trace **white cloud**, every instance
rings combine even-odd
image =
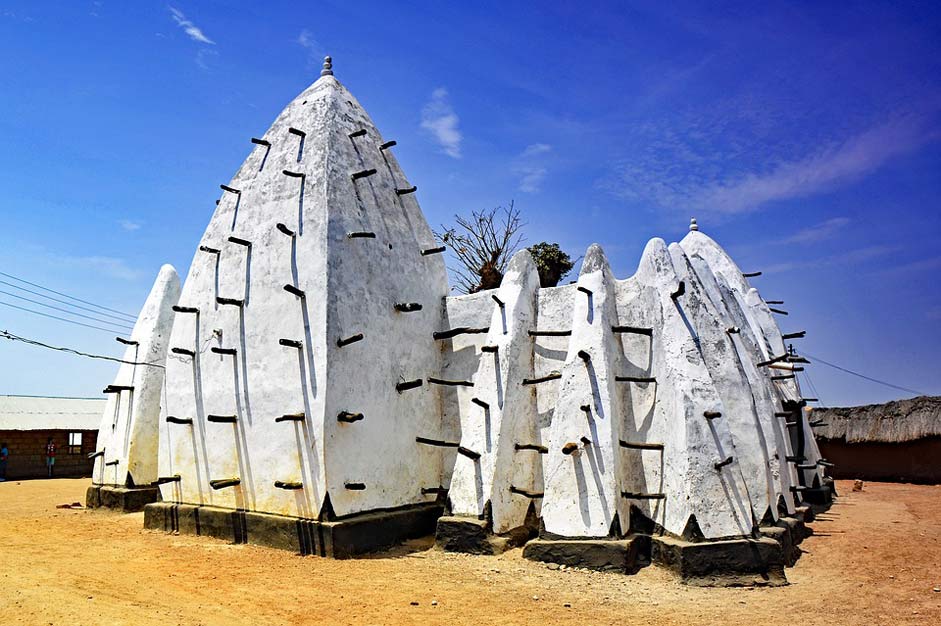
[[[197,53],[195,59],[196,64],[203,70],[209,70],[209,60],[213,57],[219,56],[215,50],[207,48],[201,48]]]
[[[532,157],[549,152],[553,149],[550,145],[543,143],[530,144],[522,153],[520,157],[525,158]]]
[[[321,63],[322,49],[320,45],[313,37],[311,32],[307,29],[303,29],[296,39],[296,43],[306,50],[308,57],[307,61],[309,66],[317,66]]]
[[[547,173],[546,168],[534,167],[524,167],[516,169],[521,176],[519,187],[520,191],[526,193],[535,193],[539,191]]]
[[[730,103],[718,112],[654,120],[635,126],[626,156],[620,158],[614,175],[598,182],[599,186],[615,194],[639,203],[652,203],[669,210],[706,216],[737,215],[756,211],[771,203],[825,193],[853,183],[875,172],[889,163],[941,138],[938,115],[940,108],[936,98],[915,103],[866,127],[836,130],[825,127],[816,130],[793,119],[766,119],[747,102],[732,109]]]
[[[541,143],[529,144],[516,158],[512,170],[514,174],[520,177],[518,188],[522,193],[539,193],[548,171],[544,163],[545,155],[552,151],[552,145]]]
[[[117,222],[123,230],[131,232],[139,230],[142,226],[142,223],[126,219],[122,219]]]
[[[815,259],[806,259],[784,262],[770,265],[761,268],[764,274],[772,274],[795,270],[828,267],[860,263],[898,251],[898,246],[876,245],[868,247],[859,248]]]
[[[814,154],[798,160],[778,163],[770,172],[763,174],[753,173],[699,190],[692,199],[693,203],[720,213],[741,213],[755,210],[764,204],[778,200],[811,196],[855,181],[876,170],[892,159],[914,150],[933,137],[924,131],[922,119],[906,116],[869,129],[850,138],[839,144],[832,144]]]
[[[836,217],[810,227],[803,229],[792,235],[781,240],[780,243],[785,244],[807,244],[814,243],[828,239],[832,237],[840,230],[852,221],[845,217]]]
[[[431,133],[447,155],[456,159],[461,158],[461,144],[463,136],[458,127],[459,117],[454,111],[449,101],[447,88],[439,87],[432,92],[431,98],[424,106],[422,112],[421,128]]]
[[[168,8],[171,14],[172,19],[180,26],[189,38],[194,41],[205,44],[215,45],[215,42],[208,38],[199,27],[185,17],[186,16],[179,10],[171,6]]]

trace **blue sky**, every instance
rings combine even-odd
[[[914,389],[941,395],[941,281],[941,83],[941,10],[933,3],[662,3],[524,3],[284,2],[5,2],[0,3],[0,217],[3,223],[0,271],[123,311],[137,312],[161,263],[170,262],[184,275],[224,183],[285,104],[318,77],[322,55],[332,54],[336,75],[358,97],[386,137],[398,140],[397,156],[414,184],[429,221],[435,228],[457,214],[514,201],[524,214],[528,242],[557,241],[576,258],[594,241],[603,245],[619,278],[631,275],[648,238],[680,239],[692,215],[748,271],[764,271],[754,282],[766,298],[785,300],[784,331],[808,330],[798,347],[830,362]],[[114,366],[0,340],[0,393],[94,396],[114,375]],[[119,345],[105,332],[73,326],[0,306],[0,329],[89,352],[120,355]],[[826,405],[878,402],[907,395],[818,365],[808,371]],[[1,294],[0,300],[36,307]]]

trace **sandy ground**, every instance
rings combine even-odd
[[[848,481],[838,482],[841,499],[812,525],[817,534],[803,543],[805,553],[796,566],[786,571],[791,584],[781,588],[711,589],[685,587],[656,565],[631,576],[580,571],[557,571],[522,559],[520,549],[495,558],[441,553],[423,541],[392,553],[361,560],[337,561],[195,537],[171,535],[142,530],[142,514],[123,515],[97,511],[55,509],[57,504],[83,501],[87,480],[0,482],[0,623],[7,624],[450,624],[537,624],[541,626],[563,619],[585,624],[867,624],[941,624],[941,555],[941,487],[868,483],[862,493],[852,493]]]

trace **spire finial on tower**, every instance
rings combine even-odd
[[[689,230],[692,231],[698,231],[699,227],[697,221],[695,217],[691,218],[690,223]]]
[[[321,72],[321,76],[333,76],[332,65],[332,57],[328,55],[324,57],[323,68]]]

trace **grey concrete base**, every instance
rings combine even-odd
[[[496,555],[523,544],[534,535],[534,531],[525,527],[520,527],[502,535],[492,534],[488,521],[475,518],[452,516],[443,516],[437,520],[436,535],[436,546],[446,551],[459,552],[473,554]]]
[[[812,534],[812,530],[806,525],[801,516],[783,516],[773,525],[763,526],[759,529],[762,534],[778,542],[781,547],[785,565],[789,567],[794,566],[802,553],[798,546],[804,539]]]
[[[787,581],[784,572],[786,557],[780,542],[770,537],[732,539],[719,541],[691,542],[664,536],[651,537],[651,560],[676,572],[684,583],[699,586],[721,586],[786,585]]]
[[[160,490],[155,487],[134,487],[134,488],[104,485],[105,486],[93,485],[86,490],[86,508],[107,508],[126,513],[142,511],[146,505],[160,500]]]
[[[400,509],[364,513],[333,521],[325,521],[234,510],[208,506],[199,506],[161,502],[148,505],[144,508],[144,527],[148,529],[212,537],[238,543],[246,543],[292,551],[304,555],[316,555],[334,558],[348,558],[390,547],[409,539],[431,535],[435,529],[435,523],[442,512],[442,507],[434,502]]]
[[[832,504],[834,494],[834,490],[831,483],[825,483],[823,486],[815,488],[809,488],[801,492],[800,496],[803,502],[817,507],[828,506]]]
[[[624,573],[634,573],[649,563],[650,538],[641,534],[621,540],[611,539],[583,540],[565,539],[535,539],[526,544],[523,551],[524,558],[537,561],[557,563],[563,565],[605,571],[614,571]]]

